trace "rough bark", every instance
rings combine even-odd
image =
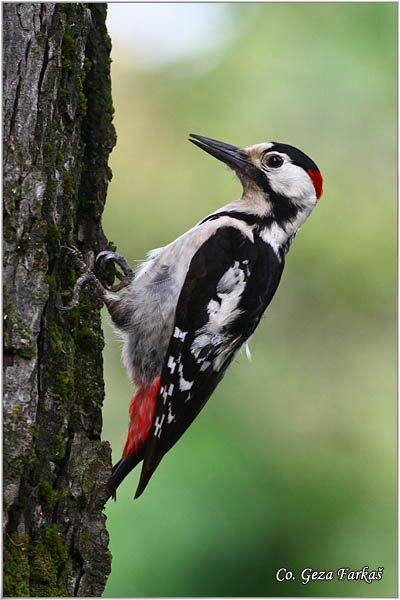
[[[74,243],[91,261],[98,251],[109,247],[100,224],[110,172],[106,161],[115,141],[113,125],[109,64],[110,42],[105,26],[106,4],[4,3],[3,10],[4,241],[4,471],[4,596],[100,596],[104,588],[111,562],[103,512],[105,482],[111,472],[109,444],[101,441],[103,388],[102,357],[103,340],[98,301],[90,288],[82,292],[80,306],[69,313],[60,313],[55,305],[68,302],[77,275],[70,258],[61,251],[60,244]]]

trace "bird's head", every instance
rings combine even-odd
[[[244,148],[240,148],[218,141],[198,135],[190,134],[190,141],[199,147],[223,162],[233,169],[241,181],[245,192],[249,194],[255,191],[264,193],[277,209],[282,209],[285,202],[311,211],[321,196],[323,179],[317,166],[306,154],[294,147],[286,144],[273,142],[263,143]]]

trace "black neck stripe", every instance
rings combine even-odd
[[[292,220],[298,214],[298,208],[291,202],[287,198],[279,197],[276,194],[270,195],[270,201],[272,201],[272,207],[273,211],[272,215],[263,216],[237,211],[222,211],[208,216],[200,222],[200,224],[226,216],[243,221],[251,226],[257,225],[259,228],[268,227],[275,222],[283,228],[285,229],[285,223]]]
[[[246,223],[251,226],[256,225],[260,227],[265,227],[271,225],[276,219],[270,215],[262,217],[258,215],[243,212],[235,211],[222,211],[208,216],[200,222],[200,224],[220,218],[225,216],[240,220]]]

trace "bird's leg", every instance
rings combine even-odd
[[[107,261],[111,260],[118,264],[121,268],[125,277],[124,279],[120,272],[116,270],[116,276],[122,281],[118,285],[107,288],[110,292],[116,292],[128,286],[133,280],[135,275],[133,270],[130,266],[125,258],[117,253],[110,251],[103,251],[98,254],[96,258],[96,263],[102,260]]]
[[[77,307],[79,303],[79,297],[82,287],[90,282],[94,286],[99,297],[105,304],[115,325],[120,328],[125,328],[129,322],[129,314],[126,310],[123,297],[110,293],[118,291],[129,284],[134,278],[134,272],[127,262],[125,258],[116,253],[108,251],[103,251],[97,256],[96,261],[103,259],[115,261],[121,268],[125,276],[121,283],[115,286],[108,288],[103,285],[95,274],[90,269],[86,263],[80,251],[75,246],[62,246],[62,249],[68,253],[73,259],[77,268],[81,274],[74,286],[72,302],[66,306],[58,306],[57,308],[63,311],[68,311]],[[121,280],[124,276],[117,272],[117,275]]]
[[[73,292],[73,298],[69,305],[65,306],[57,306],[58,309],[62,311],[68,311],[77,307],[79,303],[79,297],[82,287],[89,282],[94,286],[100,299],[106,304],[108,305],[109,301],[109,296],[106,289],[93,272],[92,273],[84,260],[81,252],[76,247],[71,245],[72,246],[61,246],[62,251],[63,250],[72,257],[77,268],[81,274],[75,284]]]

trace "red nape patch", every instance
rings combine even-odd
[[[129,408],[130,420],[126,443],[123,452],[123,457],[136,452],[139,445],[146,441],[152,425],[155,409],[156,400],[160,386],[160,376],[159,376],[148,386],[141,385],[133,397]]]
[[[313,183],[316,192],[317,198],[318,201],[322,195],[323,187],[323,179],[321,174],[318,170],[314,171],[309,170],[307,171]]]

